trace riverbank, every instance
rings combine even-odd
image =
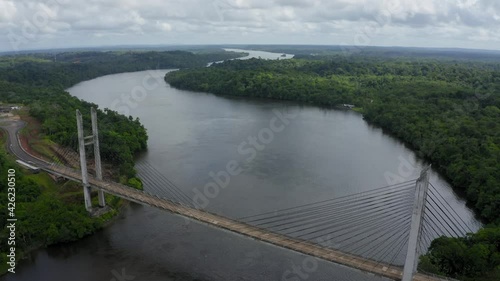
[[[443,64],[440,74],[445,78],[436,79],[433,72],[414,76],[405,73],[420,73],[428,66],[424,63],[415,63],[408,65],[398,61],[375,60],[366,62],[361,58],[354,58],[350,61],[339,57],[338,62],[297,60],[279,61],[231,61],[208,68],[183,70],[168,73],[164,79],[171,85],[179,89],[250,98],[265,98],[294,101],[308,104],[331,107],[339,104],[348,103],[361,107],[364,118],[373,124],[377,125],[412,147],[423,157],[430,160],[466,197],[482,218],[489,222],[499,221],[498,213],[500,206],[496,204],[495,194],[499,193],[500,173],[491,169],[500,165],[497,161],[500,148],[500,138],[493,133],[489,124],[497,124],[500,114],[500,99],[496,96],[483,94],[489,98],[482,100],[473,100],[474,97],[483,93],[476,92],[461,79],[445,76],[443,72],[466,74],[470,72],[467,65],[457,65]],[[476,74],[487,76],[493,69],[484,70],[480,64]],[[380,72],[377,68],[385,68],[388,73]],[[478,170],[489,171],[486,175]],[[371,72],[365,73],[368,66]],[[403,72],[398,76],[394,72]]]
[[[15,170],[17,188],[16,193],[16,207],[15,212],[19,225],[16,230],[18,237],[16,245],[16,262],[21,264],[23,259],[35,250],[55,244],[72,242],[94,233],[110,223],[117,214],[123,203],[110,196],[107,196],[107,204],[113,208],[101,217],[89,217],[82,204],[83,192],[80,184],[69,181],[57,182],[49,175],[43,172],[34,174],[15,164],[15,157],[6,153],[6,133],[1,129],[0,152],[0,161],[2,168]],[[0,275],[7,273],[8,266],[5,261],[6,253],[2,251],[2,265],[0,269]],[[4,199],[6,189],[1,183],[0,194]],[[1,233],[4,238],[5,228]],[[55,229],[65,230],[60,232]]]
[[[14,134],[18,131],[19,144],[15,143],[14,147],[20,145],[23,151],[47,162],[58,162],[73,168],[79,168],[78,154],[69,147],[64,147],[53,142],[45,132],[44,123],[29,114],[34,110],[29,106],[23,106],[22,109],[14,111],[0,119],[0,123],[3,127],[0,154],[0,163],[2,168],[14,170],[17,189],[15,193],[15,212],[18,223],[16,227],[16,233],[19,237],[15,245],[16,263],[22,262],[25,257],[29,257],[31,252],[56,244],[73,242],[95,233],[110,224],[125,204],[124,200],[110,195],[106,196],[106,202],[109,209],[97,217],[91,217],[85,209],[83,202],[83,194],[81,184],[67,180],[62,180],[44,172],[35,173],[20,166],[15,162],[16,158],[6,151],[14,149],[8,140],[9,133]],[[118,178],[120,170],[118,166],[108,163],[103,163],[103,176],[124,181],[123,177]],[[3,244],[0,250],[2,265],[0,269],[0,275],[7,273],[9,268],[6,262],[7,252],[11,249]],[[2,178],[6,174],[2,173],[0,187],[1,198],[7,198],[7,180]],[[96,192],[92,192],[93,205],[98,205]],[[0,237],[7,237],[7,229],[3,228]],[[11,145],[9,150],[6,145]],[[92,162],[88,163],[92,166]]]
[[[78,156],[76,152],[67,153],[68,149],[76,150],[75,109],[80,110],[86,124],[92,104],[73,98],[63,89],[89,79],[113,73],[151,69],[155,67],[166,67],[177,68],[201,66],[211,61],[240,57],[247,54],[211,50],[196,54],[182,51],[160,52],[108,52],[99,54],[75,52],[58,54],[58,62],[50,60],[41,62],[29,60],[29,63],[24,61],[29,55],[9,58],[12,62],[0,66],[0,101],[12,104],[22,104],[25,111],[21,112],[21,119],[29,124],[20,133],[20,142],[24,149],[36,156],[52,161],[58,161],[70,167],[79,167]],[[83,194],[79,185],[71,182],[57,183],[38,176],[24,176],[25,172],[20,170],[19,175],[23,188],[21,194],[27,189],[34,194],[20,195],[18,200],[22,214],[18,219],[23,222],[18,230],[23,233],[23,241],[17,249],[23,249],[17,256],[34,249],[60,243],[75,241],[87,236],[104,227],[118,212],[124,201],[114,196],[107,196],[107,205],[115,207],[112,211],[99,218],[90,218],[83,205]],[[103,162],[104,176],[126,185],[142,189],[142,183],[136,176],[134,156],[146,150],[148,137],[146,131],[139,121],[122,115],[115,111],[97,109],[101,137],[106,144],[101,146],[101,155]],[[4,155],[6,165],[1,167],[17,167],[13,160]],[[1,243],[2,263],[6,256],[7,246]],[[101,63],[104,56],[107,63]],[[6,186],[2,186],[2,191],[6,191]],[[83,55],[85,60],[79,61]],[[76,59],[79,64],[73,64]]]
[[[432,271],[454,277],[474,278],[486,274],[485,281],[495,275],[495,268],[499,263],[495,256],[499,250],[487,250],[481,258],[473,248],[489,248],[498,243],[498,238],[484,238],[484,233],[499,233],[500,228],[494,226],[500,224],[500,170],[500,137],[496,132],[500,118],[500,98],[493,89],[499,86],[495,79],[499,66],[480,63],[472,64],[468,63],[452,64],[435,61],[406,62],[401,60],[352,58],[335,57],[332,61],[318,61],[296,60],[282,62],[250,61],[231,61],[206,69],[194,69],[169,72],[164,79],[174,87],[180,89],[249,98],[266,98],[288,100],[322,106],[333,106],[346,103],[362,107],[358,110],[369,123],[375,125],[404,143],[422,157],[427,160],[451,182],[454,189],[463,194],[480,218],[491,226],[475,234],[474,239],[465,242],[460,239],[436,240],[431,246],[431,253],[426,257],[429,265],[435,266]],[[469,260],[469,267],[458,267],[449,272],[446,264],[457,263],[456,259],[446,255],[455,244],[460,246],[460,259]],[[472,73],[483,81],[482,87],[477,88],[475,80],[466,77]]]

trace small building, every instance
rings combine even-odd
[[[0,113],[9,113],[13,110],[18,110],[22,108],[20,106],[10,105],[3,105],[1,106],[0,107]]]
[[[351,109],[355,107],[355,105],[349,104],[343,104],[343,108],[344,107]]]

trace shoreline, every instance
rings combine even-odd
[[[200,91],[178,87],[171,84],[164,78],[165,82],[171,87],[178,90],[189,91],[188,92],[210,94],[219,97],[230,99],[238,100],[266,102],[266,101],[286,103],[295,106],[303,107],[307,106],[321,109],[349,111],[359,114],[364,121],[369,125],[377,129],[381,130],[383,134],[388,136],[402,143],[407,148],[424,161],[432,165],[432,169],[439,174],[439,176],[443,177],[450,186],[453,192],[461,199],[465,201],[467,207],[471,209],[476,219],[483,224],[482,228],[490,223],[483,218],[482,218],[479,212],[466,197],[466,192],[465,187],[461,187],[451,184],[451,180],[442,167],[438,163],[427,156],[424,156],[425,152],[418,149],[406,141],[396,135],[396,133],[385,127],[374,122],[366,117],[362,108],[354,107],[356,108],[347,108],[343,107],[339,104],[335,105],[327,105],[311,102],[303,102],[290,99],[280,99],[263,97],[237,96]]]
[[[88,214],[92,219],[101,224],[99,227],[80,238],[66,242],[60,242],[49,245],[45,245],[44,243],[38,243],[18,253],[16,261],[16,266],[25,259],[29,257],[30,254],[38,250],[46,249],[50,246],[76,242],[94,234],[113,224],[122,213],[124,208],[128,206],[130,202],[121,198],[116,199],[112,194],[107,196],[113,196],[113,198],[107,200],[107,206],[114,205],[106,212],[97,217],[92,217],[91,214]],[[46,160],[47,155],[43,155],[36,149],[30,146],[27,136],[24,136],[25,133],[29,134],[28,129],[30,124],[28,121],[24,120],[25,126],[18,131],[17,138],[20,143],[20,147],[27,153],[36,157],[41,157],[40,160]],[[6,128],[0,127],[0,142],[3,144],[1,149],[5,151],[5,155],[13,162],[17,159],[16,155],[9,151],[8,144],[9,132]],[[63,187],[69,180],[67,180],[63,183],[59,183],[48,173],[42,171],[40,175],[46,175],[51,178],[52,184],[59,189]],[[21,116],[17,115],[12,118],[0,119],[1,123],[7,123],[18,120],[22,120]],[[8,273],[7,266],[0,271],[0,276],[4,276]],[[42,147],[50,152],[53,148],[46,144]],[[83,208],[83,193],[79,191],[82,198],[82,202],[76,204]],[[29,177],[34,174],[26,173],[24,177]],[[42,190],[42,184],[35,180]],[[65,204],[71,204],[66,202],[65,202]]]

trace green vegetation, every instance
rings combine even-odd
[[[41,139],[46,139],[76,150],[77,138],[76,131],[75,110],[79,109],[83,115],[86,128],[90,128],[90,107],[99,108],[95,105],[70,96],[64,89],[79,82],[108,74],[157,68],[175,68],[203,66],[209,62],[242,56],[242,54],[217,51],[207,52],[197,55],[187,52],[115,52],[62,53],[57,55],[57,63],[52,61],[53,55],[40,54],[20,57],[12,56],[0,57],[0,102],[21,104],[29,108],[29,114],[41,123]],[[23,173],[3,151],[4,144],[2,140],[0,154],[0,208],[7,211],[7,169],[16,168],[16,216],[18,220],[16,227],[16,253],[18,258],[26,251],[53,244],[77,240],[96,231],[117,212],[114,210],[98,218],[91,218],[83,206],[81,186],[76,183],[68,182],[57,185],[47,174],[30,175]],[[98,109],[98,114],[101,143],[101,154],[103,161],[119,168],[113,177],[121,182],[142,190],[142,182],[135,177],[134,162],[134,155],[146,149],[148,136],[145,129],[138,119],[121,115],[109,109]],[[6,253],[9,247],[5,242],[0,245],[0,275],[6,271]],[[7,212],[1,212],[2,229],[0,233],[0,240],[6,241],[9,234],[6,224]],[[107,196],[108,204],[116,209],[121,203],[115,196]]]
[[[249,50],[257,50],[281,53],[295,54],[295,58],[303,58],[315,60],[329,60],[334,56],[360,56],[374,58],[404,58],[405,60],[412,59],[435,59],[451,61],[469,61],[500,62],[500,52],[496,51],[488,50],[445,48],[430,48],[408,47],[388,47],[366,46],[354,46],[308,45],[249,45],[247,46],[239,46],[238,48]]]
[[[229,61],[206,68],[182,70],[168,73],[164,79],[173,86],[183,89],[209,92],[219,95],[253,97],[289,100],[329,107],[345,103],[354,104],[369,122],[380,126],[412,147],[419,155],[428,159],[448,178],[455,188],[462,192],[481,217],[492,226],[488,233],[497,233],[486,240],[481,238],[483,231],[465,239],[441,238],[433,242],[430,253],[423,258],[424,264],[433,265],[438,272],[454,276],[494,276],[500,262],[498,258],[500,222],[500,64],[477,61],[440,60],[425,58],[395,58],[368,56],[304,56],[300,59],[267,61],[253,59],[246,61]],[[486,262],[476,261],[481,264],[458,268],[452,272],[446,268],[446,263],[454,263],[452,251],[453,244],[471,246],[463,249],[464,260],[480,254]],[[490,245],[496,245],[496,251]]]
[[[61,88],[36,87],[3,81],[0,81],[0,99],[10,103],[21,103],[27,105],[30,109],[29,114],[41,122],[44,134],[51,140],[61,145],[72,147],[76,152],[77,146],[77,135],[75,121],[75,110],[79,109],[85,118],[86,128],[90,128],[90,106],[97,106],[80,100],[71,96]],[[147,132],[138,119],[128,118],[113,111],[107,110],[98,110],[98,117],[100,121],[102,159],[106,162],[118,165],[121,174],[130,178],[135,175],[133,168],[133,155],[147,148]]]
[[[421,257],[419,269],[431,273],[444,275],[463,280],[497,280],[500,275],[500,227],[495,228],[485,228],[480,230],[476,233],[463,238],[455,238],[441,237],[433,241],[426,255]]]
[[[32,86],[40,86],[53,88],[57,87],[63,89],[74,85],[80,82],[108,74],[137,71],[152,69],[183,68],[200,67],[205,66],[210,62],[239,57],[243,55],[242,53],[216,51],[200,54],[195,54],[183,51],[169,51],[167,52],[81,52],[61,53],[56,56],[58,62],[46,63],[41,63],[34,59],[31,61],[13,63],[11,66],[0,68],[0,80],[4,80],[13,83],[28,84]],[[35,56],[39,60],[53,60],[54,55],[41,55],[39,54]]]
[[[8,158],[3,149],[0,149],[0,166],[2,170],[0,177],[0,208],[5,211],[0,212],[0,220],[2,224],[0,235],[1,241],[7,241],[10,230],[6,228],[7,220],[7,170],[12,168],[16,170],[15,176],[16,182],[16,199],[15,212],[17,220],[16,225],[16,255],[19,259],[23,253],[38,247],[45,246],[57,243],[74,241],[92,233],[103,226],[104,222],[116,214],[115,210],[99,218],[91,218],[82,206],[82,197],[81,186],[75,183],[56,184],[47,174],[42,173],[34,175],[26,174],[12,160]],[[0,244],[0,275],[7,271],[6,255],[10,246],[5,243]],[[1,142],[2,148],[5,143]]]
[[[0,68],[9,67],[28,62],[41,63],[47,62],[51,62],[49,59],[32,56],[0,56]]]
[[[64,89],[77,83],[89,79],[108,74],[149,69],[158,67],[169,68],[204,66],[210,61],[238,57],[244,54],[218,51],[212,51],[197,55],[188,52],[178,51],[168,52],[90,52],[62,53],[57,55],[57,63],[37,61],[50,58],[54,55],[37,54],[31,61],[22,56],[21,61],[0,69],[0,101],[7,103],[15,103],[27,105],[30,109],[30,114],[42,123],[43,132],[51,140],[59,144],[77,149],[77,138],[75,122],[75,110],[79,109],[83,116],[86,127],[90,127],[89,113],[91,106],[98,107],[69,95]],[[137,153],[146,149],[147,143],[147,136],[145,128],[141,125],[139,120],[121,115],[114,111],[108,109],[98,110],[98,118],[100,123],[101,155],[104,161],[119,166],[119,174],[116,179],[123,175],[127,177],[121,182],[126,183],[135,176],[133,156]],[[131,184],[138,185],[133,180]]]

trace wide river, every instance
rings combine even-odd
[[[387,175],[396,175],[406,180],[415,179],[426,164],[402,143],[365,122],[360,114],[351,111],[333,110],[274,101],[231,99],[205,93],[176,90],[163,81],[163,77],[169,70],[154,70],[105,76],[78,84],[68,90],[73,95],[84,100],[140,118],[149,133],[149,150],[137,159],[153,167],[189,194],[214,181],[209,174],[227,170],[227,164],[236,162],[242,170],[240,174],[231,177],[228,186],[206,201],[208,210],[234,218],[360,192],[388,185]],[[117,220],[101,231],[78,242],[52,247],[34,252],[30,259],[22,261],[16,273],[5,276],[1,280],[43,281],[138,280],[154,281],[159,280],[282,280],[284,273],[307,264],[306,256],[193,222],[154,208],[131,204],[122,213]],[[353,281],[385,279],[320,260],[316,269],[294,280],[346,280]],[[472,213],[444,179],[432,170],[431,181],[466,222],[475,230],[479,225]],[[252,148],[250,141],[254,138],[265,137],[265,143],[259,143],[258,149]],[[282,54],[259,53],[255,56],[275,59]],[[279,123],[271,120],[280,120],[279,127],[269,138],[269,131]],[[285,115],[286,122],[276,118],[277,114]]]

